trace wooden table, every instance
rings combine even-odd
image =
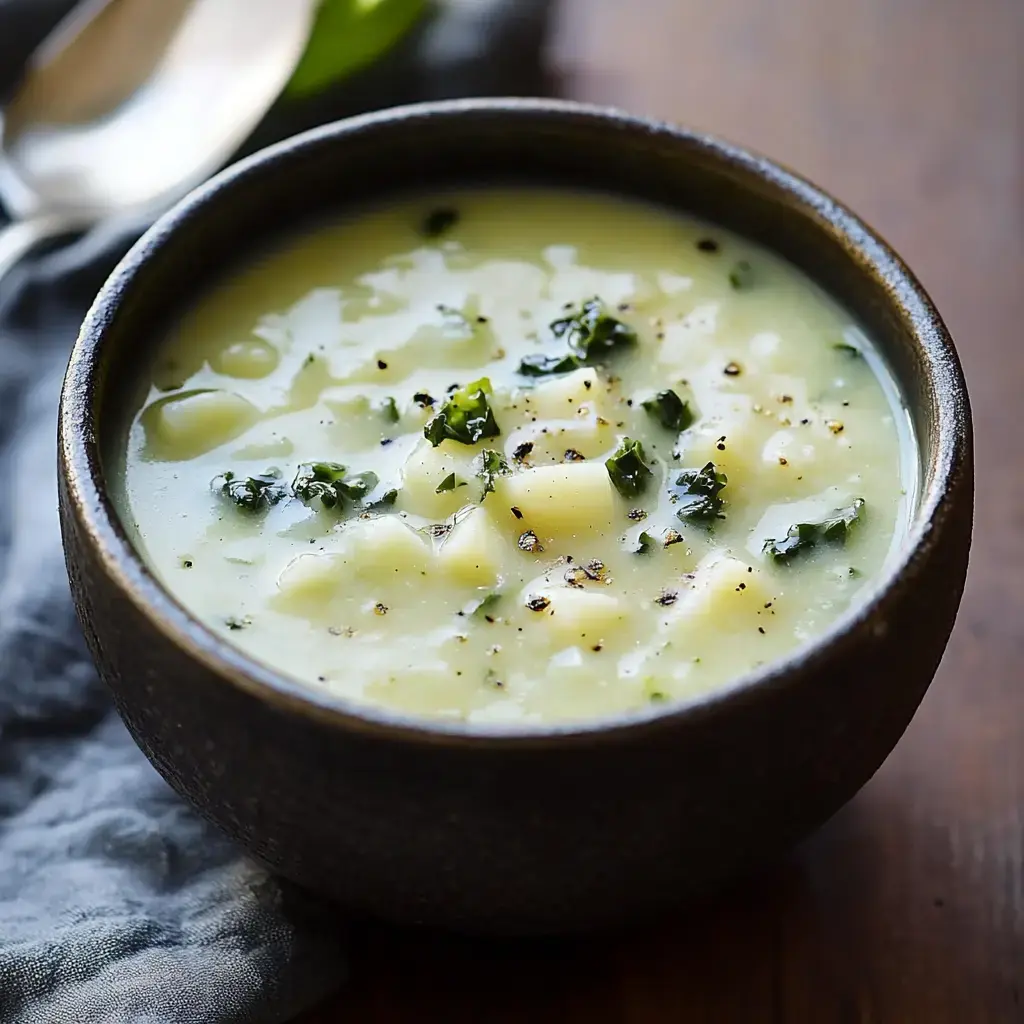
[[[673,923],[649,931],[585,941],[505,945],[421,937],[376,929],[353,936],[350,985],[302,1022],[586,1022],[590,1024],[789,1022],[796,1024],[982,1024],[1024,1021],[1024,714],[1024,520],[1024,315],[1024,0],[563,0],[552,56],[566,93],[696,125],[748,144],[803,171],[865,215],[913,265],[942,310],[960,346],[974,406],[978,476],[976,539],[967,593],[945,661],[913,725],[878,775],[824,830],[776,868]]]

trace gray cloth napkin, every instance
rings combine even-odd
[[[0,310],[0,628],[0,1021],[4,1024],[182,1024],[285,1021],[341,983],[345,973],[340,924],[315,901],[265,873],[178,799],[134,746],[95,674],[74,622],[60,546],[55,489],[55,413],[61,377],[78,324],[93,294],[131,239],[101,238],[21,271],[15,294]],[[252,146],[322,117],[418,98],[500,91],[538,92],[543,83],[529,76],[543,29],[546,0],[487,0],[452,5],[377,67],[305,108],[275,110]],[[72,4],[69,0],[0,0],[0,94],[11,85],[26,54]]]

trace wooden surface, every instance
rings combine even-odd
[[[377,929],[353,935],[350,985],[302,1023],[435,1021],[584,1022],[591,1024],[778,1022],[801,1024],[978,1024],[1024,1022],[1024,617],[1024,310],[1024,0],[564,0],[552,57],[567,94],[687,122],[743,142],[801,170],[857,209],[903,253],[932,293],[958,341],[974,404],[978,474],[976,537],[967,594],[944,664],[912,727],[874,780],[839,816],[783,864],[671,924],[644,932],[583,942],[506,945],[419,937]]]

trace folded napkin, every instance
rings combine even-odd
[[[55,259],[45,259],[8,280],[0,316],[0,472],[6,484],[0,502],[0,1021],[4,1024],[182,1024],[285,1021],[343,981],[345,964],[338,923],[315,901],[268,875],[179,800],[135,747],[96,676],[74,621],[60,546],[55,488],[55,414],[61,377],[75,332],[89,301],[131,238],[95,240]],[[522,69],[534,66],[546,2],[529,0],[461,2],[446,8],[403,44],[402,67],[374,68],[337,88],[336,111],[435,96],[503,91],[495,69],[514,69],[517,91],[532,91]],[[73,4],[67,0],[0,0],[0,93],[10,86],[29,51]],[[286,134],[290,114],[276,110],[257,137]],[[311,118],[308,106],[294,115],[294,124]]]

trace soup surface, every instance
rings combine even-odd
[[[733,234],[647,205],[600,195],[508,189],[411,198],[302,234],[227,276],[178,322],[154,363],[151,390],[131,429],[126,466],[126,517],[158,578],[196,617],[257,658],[316,687],[408,713],[498,723],[585,719],[706,692],[802,644],[846,610],[899,543],[916,479],[912,437],[895,389],[872,345],[848,315],[794,268]]]

